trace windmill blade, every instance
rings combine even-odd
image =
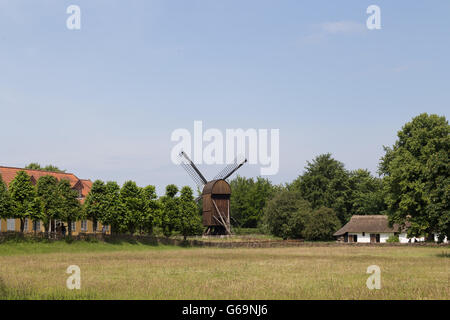
[[[182,159],[181,160],[180,164],[191,177],[196,184],[201,189],[207,184],[207,180],[205,178],[192,161],[186,154],[183,150],[178,156]]]
[[[229,177],[247,162],[247,159],[245,159],[240,163],[238,164],[235,159],[235,163],[228,165],[220,172],[216,176],[214,179],[222,179],[224,180],[228,178]]]

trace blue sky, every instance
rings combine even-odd
[[[355,1],[177,0],[156,1],[152,0],[115,1],[111,0],[0,0],[0,165],[21,167],[30,162],[57,165],[83,178],[123,181],[131,179],[141,185],[154,184],[161,194],[166,184],[193,185],[186,173],[170,161],[170,150],[176,144],[170,141],[171,132],[179,127],[193,130],[193,120],[202,120],[204,128],[246,128],[280,129],[280,172],[268,178],[277,183],[291,181],[301,173],[307,161],[322,153],[330,152],[349,169],[366,168],[375,173],[385,145],[392,145],[401,126],[415,115],[425,112],[448,116],[450,92],[449,78],[450,70],[450,1]],[[66,29],[66,9],[71,3],[81,7],[81,30],[73,31]],[[366,8],[374,3],[381,8],[381,30],[368,30],[365,26],[367,17]],[[248,165],[238,172],[246,176],[258,176],[260,166]],[[207,176],[212,177],[221,168],[201,166]]]

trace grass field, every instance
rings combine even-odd
[[[450,247],[309,247],[253,249],[183,248],[171,246],[154,246],[124,243],[118,244],[75,242],[71,244],[58,242],[54,243],[0,243],[0,299],[450,299]],[[66,287],[66,270],[69,265],[78,265],[81,269],[81,290],[70,291]],[[381,269],[381,290],[369,290],[366,286],[366,281],[369,276],[366,272],[368,265],[378,265]]]

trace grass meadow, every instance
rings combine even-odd
[[[91,243],[82,241],[70,243],[61,242],[39,243],[16,242],[0,244],[0,299],[450,299],[450,247],[361,247],[345,246],[323,247],[255,248],[186,248],[169,246],[122,243]],[[66,285],[66,270],[69,265],[78,265],[81,269],[81,290],[67,290]],[[381,289],[369,290],[365,284],[369,275],[366,271],[369,265],[378,265],[381,269]]]

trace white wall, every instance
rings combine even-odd
[[[357,235],[357,242],[360,243],[370,243],[370,233],[366,232],[366,233],[355,233],[349,233],[348,236],[350,237],[354,235]],[[380,243],[386,243],[386,242],[389,237],[394,236],[393,232],[389,233],[379,233],[380,237]],[[400,234],[399,235],[399,239],[400,243],[407,243],[409,242],[409,238],[407,237],[406,233],[402,233]],[[421,242],[425,240],[424,237],[420,237],[422,238],[411,238],[411,243],[417,242]]]
[[[434,237],[434,241],[437,242],[438,242],[438,234],[435,234]],[[448,243],[448,241],[447,237],[444,237],[444,238],[443,242],[446,243]]]

